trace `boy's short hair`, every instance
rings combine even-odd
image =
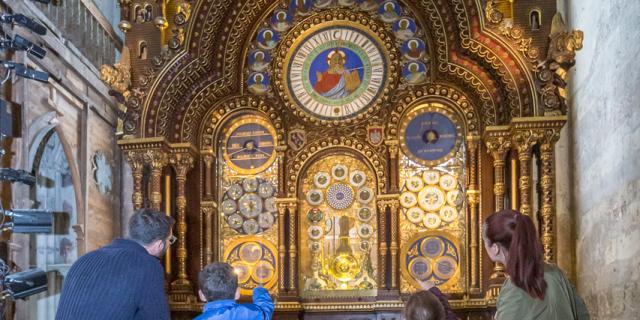
[[[206,266],[199,274],[198,278],[200,289],[208,302],[219,300],[234,299],[238,286],[237,276],[232,267],[228,263],[216,262]]]
[[[445,310],[438,298],[435,295],[428,291],[420,291],[411,295],[406,304],[405,309],[405,316],[406,320],[444,320],[446,315]]]

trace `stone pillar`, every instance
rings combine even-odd
[[[170,161],[176,173],[176,198],[177,228],[178,234],[176,255],[178,262],[178,270],[177,279],[171,283],[171,287],[172,291],[187,291],[191,292],[191,284],[187,276],[187,256],[186,235],[187,231],[186,214],[186,197],[185,192],[186,176],[189,171],[193,168],[194,162],[193,156],[189,154],[180,153],[178,154],[173,154]]]
[[[479,288],[478,271],[477,273],[479,262],[479,253],[478,236],[477,232],[478,228],[478,208],[480,197],[477,180],[478,172],[478,150],[480,138],[478,135],[467,136],[468,148],[469,170],[469,185],[467,189],[467,196],[470,215],[469,219],[470,237],[470,251],[471,255],[470,272],[470,286],[472,289]]]
[[[531,180],[531,167],[532,149],[538,139],[538,134],[533,130],[516,130],[512,137],[513,141],[512,142],[517,151],[520,168],[519,186],[520,194],[520,212],[528,216],[532,217],[531,199],[532,195]]]
[[[541,231],[541,235],[544,252],[544,260],[551,263],[556,263],[556,249],[555,218],[556,214],[555,203],[555,143],[559,140],[560,134],[560,128],[557,129],[546,129],[542,135],[540,148],[541,154],[541,169],[542,175],[541,179],[542,193],[542,208],[541,212],[542,218]]]

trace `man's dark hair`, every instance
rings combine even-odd
[[[234,270],[228,263],[216,262],[206,266],[199,274],[198,278],[200,289],[208,302],[220,300],[234,299],[238,284],[237,276],[234,271]]]
[[[133,240],[143,245],[148,245],[157,240],[164,240],[168,238],[174,223],[174,219],[162,212],[147,208],[136,211],[129,220],[129,237]]]

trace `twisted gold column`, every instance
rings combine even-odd
[[[517,150],[518,154],[518,159],[520,163],[520,175],[519,179],[520,201],[520,213],[530,216],[532,215],[531,200],[532,193],[531,182],[531,165],[532,149],[538,139],[538,134],[533,130],[517,130],[513,136],[513,144]]]
[[[176,196],[177,228],[178,234],[176,255],[178,262],[178,272],[177,279],[171,285],[173,291],[191,291],[191,284],[187,277],[186,268],[187,259],[186,236],[187,231],[186,214],[186,197],[185,193],[186,175],[193,168],[194,158],[189,154],[174,154],[171,158],[171,164],[174,168],[176,173]]]
[[[399,204],[396,200],[395,202],[390,202],[389,204],[391,215],[390,223],[391,235],[390,245],[391,259],[391,290],[397,290],[399,286],[398,281],[398,256],[399,244],[398,236],[399,226],[398,222],[399,218]]]
[[[555,144],[558,140],[560,136],[559,129],[549,129],[544,132],[541,141],[541,166],[542,176],[541,180],[542,192],[542,208],[541,212],[542,218],[541,228],[542,240],[545,262],[555,263],[557,257],[555,249],[556,245],[555,228],[555,151]]]
[[[155,210],[160,210],[162,201],[161,184],[162,172],[164,168],[167,164],[168,160],[167,154],[165,152],[158,150],[147,150],[144,156],[145,163],[149,165],[151,169],[150,189],[151,193],[151,208]]]
[[[486,146],[493,159],[494,177],[494,202],[495,212],[504,209],[504,196],[505,192],[504,181],[504,176],[503,172],[505,164],[505,155],[510,151],[511,142],[508,136],[508,133],[505,128],[498,127],[495,131],[487,132],[485,139]],[[502,283],[497,282],[505,277],[504,268],[500,263],[494,263],[494,267],[490,279],[494,280],[497,283],[491,283],[487,292],[486,299],[493,300],[497,298]]]
[[[399,189],[399,166],[398,159],[399,149],[397,140],[386,140],[385,143],[389,150],[390,164],[389,169],[390,167],[389,176],[389,188],[391,193],[397,193]]]
[[[128,162],[132,169],[133,183],[133,189],[132,198],[134,212],[142,208],[143,201],[142,188],[142,184],[144,165],[144,160],[139,152],[133,151],[126,151],[125,156]]]
[[[203,159],[205,166],[204,171],[205,169],[204,176],[205,176],[204,183],[204,193],[205,199],[213,199],[213,189],[212,187],[213,179],[212,175],[214,159],[214,155],[208,152],[203,154]]]
[[[279,257],[278,276],[278,280],[279,292],[281,293],[285,292],[285,258],[286,252],[285,221],[285,217],[287,209],[286,203],[281,203],[279,198],[278,201],[277,207],[278,211],[278,253]]]
[[[479,251],[477,229],[478,217],[479,193],[477,180],[478,162],[478,144],[481,138],[477,135],[467,136],[469,159],[469,185],[467,191],[467,196],[470,212],[470,250],[471,254],[470,275],[470,288],[479,288],[477,268],[478,263]]]
[[[385,202],[379,201],[378,204],[378,210],[379,224],[378,228],[379,232],[379,258],[378,262],[379,268],[379,289],[387,289],[386,284],[386,263],[388,251],[388,246],[386,240],[387,236],[386,231],[386,210],[388,206]]]
[[[297,295],[297,246],[296,242],[297,228],[297,202],[287,204],[289,219],[289,279],[288,288],[289,292],[293,295]]]
[[[205,262],[208,265],[214,261],[214,256],[213,243],[214,239],[213,224],[213,220],[217,215],[217,206],[215,202],[202,202],[202,210],[205,221],[205,246],[204,250]]]

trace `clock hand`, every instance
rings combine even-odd
[[[246,150],[246,148],[243,148],[239,150],[231,153],[228,155],[231,157],[236,154]]]
[[[256,148],[255,150],[259,152],[268,156],[270,156],[272,155],[266,152],[261,150],[262,149]]]

